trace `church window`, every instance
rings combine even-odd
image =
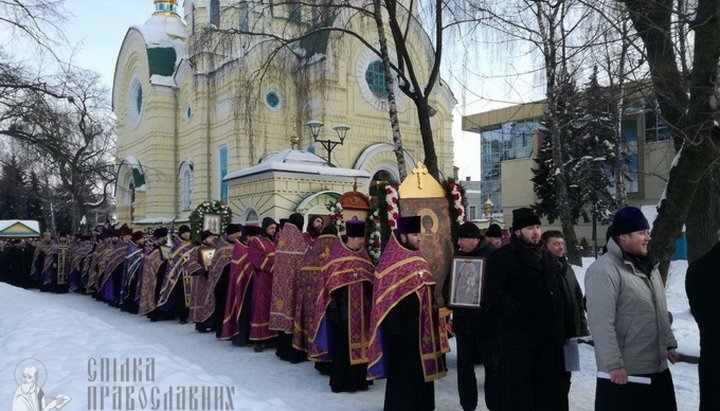
[[[365,79],[371,92],[378,98],[387,98],[386,77],[383,63],[379,60],[375,60],[368,65],[365,74]]]
[[[228,174],[228,150],[227,146],[223,146],[218,148],[218,154],[219,160],[218,165],[220,188],[220,199],[225,201],[228,197],[228,183],[222,179]]]
[[[187,105],[185,108],[183,115],[184,120],[187,122],[192,118],[192,109],[190,105]]]
[[[248,5],[246,1],[241,1],[239,4],[239,30],[244,31],[249,31],[249,10]]]
[[[282,97],[278,91],[273,89],[267,92],[265,96],[265,102],[268,107],[272,110],[277,110],[281,108],[283,100]]]
[[[210,11],[209,15],[210,17],[210,24],[216,26],[214,27],[219,28],[220,24],[220,9],[219,0],[211,0],[210,5]]]
[[[195,4],[192,4],[190,16],[191,20],[191,33],[194,34],[195,32],[196,24],[195,15],[196,13]]]
[[[188,211],[192,210],[192,195],[193,173],[193,167],[192,163],[184,162],[180,169],[181,193],[180,198],[182,211]]]
[[[300,3],[296,1],[291,1],[289,5],[289,10],[288,19],[293,22],[299,23],[301,20],[301,12]]]
[[[129,123],[132,128],[136,128],[139,124],[141,116],[142,116],[144,100],[144,94],[142,85],[139,78],[136,74],[131,81],[128,91],[126,106],[126,110]]]
[[[135,108],[135,112],[139,115],[142,109],[143,97],[143,92],[142,87],[138,84],[135,90],[134,94]]]

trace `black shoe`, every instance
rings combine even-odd
[[[254,345],[254,352],[260,352],[264,351],[265,346],[263,342],[255,342]]]

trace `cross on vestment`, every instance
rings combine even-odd
[[[427,175],[428,171],[424,164],[420,163],[414,170],[413,168],[412,174],[416,175],[418,182],[418,189],[422,189],[422,181],[421,176],[423,175]]]

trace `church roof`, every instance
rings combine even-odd
[[[232,172],[226,175],[224,179],[225,181],[270,171],[279,171],[303,174],[312,174],[330,176],[370,178],[369,174],[365,170],[360,170],[334,167],[327,164],[325,160],[314,154],[309,152],[292,149],[287,149],[281,151],[268,153],[261,161],[260,164]]]
[[[40,232],[38,221],[32,220],[0,220],[0,238],[12,238],[35,237],[40,237]]]

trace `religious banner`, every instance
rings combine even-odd
[[[436,283],[435,290],[435,296],[440,307],[444,307],[446,303],[443,293],[445,283],[450,270],[454,252],[451,229],[451,219],[445,189],[428,172],[423,164],[419,163],[413,171],[402,183],[399,188],[399,201],[400,215],[405,216],[417,215],[421,217],[422,229],[421,252],[430,265],[433,278]]]

